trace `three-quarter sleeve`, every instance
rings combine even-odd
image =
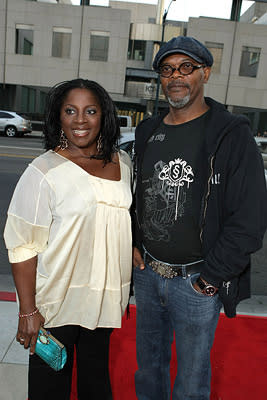
[[[53,195],[53,191],[44,174],[34,166],[30,165],[22,175],[15,189],[8,211],[8,215],[4,233],[4,239],[8,250],[9,262],[14,263],[21,262],[33,257],[44,250],[47,246],[50,227],[52,220],[52,209],[51,204]]]

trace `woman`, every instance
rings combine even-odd
[[[29,378],[29,400],[70,399],[74,343],[76,345],[77,363],[77,389],[79,399],[112,399],[108,370],[109,337],[113,327],[121,327],[121,318],[128,301],[131,273],[131,232],[129,210],[131,203],[131,164],[127,153],[117,151],[117,143],[120,133],[115,107],[107,92],[96,82],[80,79],[59,83],[49,92],[45,116],[44,133],[47,152],[35,159],[24,172],[16,188],[10,205],[4,234],[19,300],[19,321],[16,340],[26,348],[30,347]],[[67,363],[61,371],[55,372],[33,353],[39,329],[42,325],[67,347]]]

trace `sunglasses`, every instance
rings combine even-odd
[[[192,74],[196,69],[204,68],[206,66],[204,65],[195,65],[190,62],[184,62],[178,67],[172,67],[172,66],[168,64],[164,64],[158,68],[160,69],[156,72],[158,72],[160,76],[167,78],[171,77],[176,70],[182,75],[184,75],[184,76]]]

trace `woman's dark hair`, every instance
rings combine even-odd
[[[73,80],[61,82],[50,89],[47,95],[43,130],[45,138],[45,146],[46,150],[54,149],[59,145],[60,141],[61,124],[60,121],[60,112],[63,102],[70,91],[77,88],[90,90],[97,98],[102,111],[101,124],[101,158],[106,163],[111,161],[112,154],[118,147],[118,140],[120,136],[120,128],[115,105],[111,98],[105,89],[96,82],[94,81],[79,78]]]

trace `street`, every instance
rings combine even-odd
[[[1,136],[0,139],[0,184],[1,188],[0,207],[0,230],[1,234],[0,243],[0,274],[10,274],[10,267],[7,256],[7,251],[6,251],[3,239],[3,232],[6,219],[6,212],[16,184],[19,178],[28,165],[32,160],[34,158],[43,152],[43,147],[42,140],[39,136],[28,135],[23,138],[12,138]]]
[[[3,239],[3,231],[6,219],[6,214],[9,203],[16,184],[20,176],[27,166],[32,160],[34,158],[43,152],[43,144],[40,135],[29,134],[22,138],[11,138],[0,136],[0,184],[1,188],[0,209],[0,229],[1,233],[0,244],[0,280],[2,275],[10,275],[11,272]],[[263,248],[252,256],[252,283],[251,287],[253,295],[267,295],[267,234],[265,234]]]

